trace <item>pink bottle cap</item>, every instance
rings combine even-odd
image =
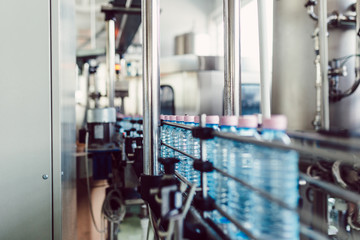
[[[124,118],[126,116],[124,114],[118,113],[117,114],[117,118]]]
[[[184,118],[184,122],[189,123],[190,123],[194,122],[195,116],[185,116]]]
[[[199,116],[195,116],[194,118],[194,122],[197,123],[201,122],[200,121],[200,117]]]
[[[256,116],[254,115],[245,115],[241,117],[239,117],[238,122],[238,127],[241,128],[257,128],[258,124],[258,120]]]
[[[270,118],[264,119],[262,125],[263,129],[283,130],[286,130],[287,126],[287,119],[285,115],[274,115]]]
[[[238,124],[238,117],[236,116],[224,116],[220,117],[220,125],[223,126],[237,126]]]
[[[169,115],[165,115],[164,118],[164,120],[168,121],[169,119],[170,121],[170,116]]]
[[[181,122],[185,121],[184,120],[184,116],[178,115],[176,117],[176,121]]]
[[[206,124],[219,124],[219,116],[217,115],[208,115],[210,116],[206,116]]]
[[[176,116],[174,115],[170,115],[169,120],[172,121],[176,121]]]
[[[165,120],[165,115],[160,115],[160,120]]]

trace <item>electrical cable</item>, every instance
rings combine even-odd
[[[106,196],[102,206],[102,212],[107,220],[110,222],[116,223],[120,223],[124,218],[126,211],[121,199],[121,192],[116,188],[110,191]],[[112,205],[112,204],[116,204],[120,207],[120,211],[118,210],[113,210]]]
[[[89,134],[87,130],[85,138],[85,165],[86,175],[87,189],[89,205],[89,208],[93,224],[97,232],[103,234],[101,233],[105,233],[105,230],[103,230],[99,229],[96,223],[94,216],[92,204],[91,197],[90,186],[89,173],[88,162],[89,164],[88,157],[88,144]]]
[[[346,97],[348,97],[354,93],[356,91],[360,84],[360,78],[356,80],[350,88],[343,92],[338,94],[333,94],[329,96],[332,102],[333,101],[339,101]],[[341,68],[344,67],[347,62],[353,57],[360,57],[360,55],[358,54],[353,54],[340,58],[334,60],[338,60],[343,62],[340,65]]]

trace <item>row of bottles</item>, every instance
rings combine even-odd
[[[215,167],[219,168],[257,188],[261,189],[282,200],[292,207],[297,208],[299,195],[298,190],[298,156],[296,152],[263,147],[257,145],[214,137],[214,138],[206,141],[204,152],[207,160],[213,163]],[[261,239],[299,239],[299,219],[297,214],[285,209],[255,193],[239,183],[224,176],[217,172],[208,173],[208,181],[209,195],[215,199],[216,203],[233,216],[249,230],[252,234]],[[247,137],[288,144],[290,140],[286,133],[287,121],[285,116],[274,116],[269,119],[264,119],[260,135],[258,131],[257,116],[244,116],[239,118],[235,116],[206,116],[206,126],[218,131],[227,132]],[[161,141],[191,155],[200,158],[200,144],[199,139],[194,139],[190,130],[179,128],[164,124],[161,129]],[[192,159],[165,146],[161,146],[160,157],[175,157],[181,160],[177,167],[177,171],[193,183],[200,184],[200,174],[192,168]],[[249,239],[246,235],[215,210],[209,216],[219,227],[233,239]],[[161,116],[162,121],[195,126],[199,126],[199,118],[195,116]]]

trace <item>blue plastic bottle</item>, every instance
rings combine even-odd
[[[254,175],[254,186],[263,189],[278,199],[280,199],[292,207],[296,208],[298,203],[299,196],[298,187],[298,154],[294,151],[283,150],[272,148],[261,148],[261,157],[254,160],[253,177]],[[254,204],[253,219],[252,223],[255,236],[262,239],[295,240],[299,240],[299,218],[298,214],[285,209],[274,203],[254,193],[253,204]],[[288,144],[291,142],[285,131],[287,126],[287,121],[285,116],[279,115],[263,121],[263,126],[262,139],[266,141],[281,142],[279,143]]]
[[[209,162],[214,163],[214,160],[217,153],[218,148],[215,139],[211,139],[206,141],[206,152],[205,150],[206,156],[206,160],[211,161]],[[219,130],[219,116],[215,115],[208,115],[210,116],[206,116],[206,127],[212,128],[217,131]],[[215,198],[215,194],[214,173],[209,173],[207,174],[209,195],[214,198]]]
[[[193,138],[193,147],[191,148],[189,153],[198,159],[200,159],[200,140],[197,138]],[[193,166],[191,166],[190,171],[190,181],[194,184],[199,185],[200,183],[200,172],[194,169]],[[194,119],[194,126],[197,127],[199,126],[199,121],[200,117],[199,116],[195,116]]]
[[[191,155],[193,155],[193,151],[194,145],[193,146],[194,139],[193,139],[191,130],[185,130],[184,128],[184,140],[183,144],[182,151]],[[184,177],[185,177],[190,181],[191,176],[191,172],[193,163],[193,159],[190,158],[185,156],[181,156],[183,157],[182,162],[183,160],[182,168],[181,172],[182,172]],[[185,116],[184,119],[184,124],[191,127],[195,125],[194,122],[194,116]]]
[[[237,220],[243,224],[248,230],[252,231],[251,222],[251,215],[253,207],[252,200],[253,192],[236,181],[229,179],[228,183],[229,191],[228,211]],[[258,152],[260,149],[255,145],[249,143],[234,141],[234,157],[230,159],[228,166],[228,173],[233,176],[235,176],[251,185],[254,185],[252,176],[253,166],[253,160],[259,157]],[[259,139],[261,138],[257,131],[257,117],[253,115],[248,115],[239,118],[238,123],[238,134],[241,136]],[[233,224],[228,224],[228,234],[232,239],[243,240],[250,239]]]
[[[166,143],[169,145],[174,147],[174,140],[175,132],[176,128],[172,126],[168,126],[167,130],[167,134],[166,135],[167,139]],[[167,150],[166,156],[167,158],[174,157],[174,150],[170,149],[171,148],[166,148]],[[169,122],[172,123],[176,123],[176,116],[172,115],[170,116],[169,117]]]
[[[216,146],[216,151],[213,162],[214,166],[222,170],[227,171],[229,162],[230,161],[235,158],[234,151],[234,142],[230,140],[221,138],[215,138]],[[213,172],[214,187],[214,191],[213,196],[215,199],[216,204],[225,210],[227,210],[228,198],[229,189],[228,188],[228,178],[217,172]],[[238,117],[234,116],[224,116],[220,118],[220,131],[230,133],[237,133]],[[212,216],[215,223],[219,224],[219,227],[226,231],[230,222],[224,217],[216,211],[214,211]]]
[[[183,150],[184,140],[185,136],[184,129],[179,127],[176,127],[173,133],[174,141],[174,147],[177,149],[182,151]],[[183,175],[182,168],[183,170],[183,167],[184,155],[176,151],[174,151],[174,157],[180,160],[181,161],[177,164],[176,165],[176,171]],[[177,115],[176,118],[176,123],[179,124],[184,124],[184,116]]]

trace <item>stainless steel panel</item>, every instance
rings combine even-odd
[[[314,43],[311,37],[316,27],[317,23],[308,16],[304,5],[305,1],[290,0],[288,1],[274,1],[274,48],[272,104],[272,113],[277,114],[281,113],[287,115],[290,129],[307,130],[313,129],[312,122],[314,118],[316,110],[315,106],[316,100],[315,95],[315,80],[316,74],[314,62],[315,57],[314,48]],[[356,114],[360,106],[360,91],[357,91],[353,96],[346,98],[339,102],[330,104],[330,128],[347,128],[352,129],[360,127],[360,114]],[[355,30],[342,30],[329,28],[329,59],[343,57],[355,53]],[[328,0],[328,13],[336,10],[342,13],[355,1],[351,0]],[[340,80],[340,88],[343,90],[348,89],[354,80],[355,75],[353,70],[354,63],[349,61],[348,68],[349,76]]]
[[[70,0],[52,0],[51,8],[52,32],[52,67],[52,114],[53,136],[52,146],[53,148],[53,239],[58,240],[77,240],[76,221],[76,178],[75,143],[76,139],[75,120],[75,75],[76,63],[75,65],[76,39],[74,25],[74,1]]]
[[[33,1],[0,1],[0,27],[1,31],[0,50],[0,87],[3,91],[0,95],[0,184],[1,193],[0,198],[0,239],[13,240],[25,239],[29,240],[52,239],[52,205],[51,186],[52,182],[51,159],[51,129],[50,40],[50,0],[35,0]]]

